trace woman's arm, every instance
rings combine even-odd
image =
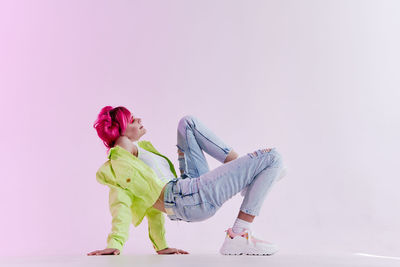
[[[165,237],[165,228],[164,226],[165,220],[164,216],[162,212],[152,207],[151,207],[146,214],[146,215],[148,222],[148,229],[149,237],[152,243],[155,250],[157,251],[162,250],[169,247],[168,246]]]
[[[111,186],[109,194],[109,207],[112,217],[112,229],[111,233],[107,236],[107,245],[106,249],[94,251],[87,255],[110,255],[108,254],[116,255],[121,254],[123,247],[129,236],[129,230],[132,219],[132,215],[130,207],[132,203],[130,196],[122,189],[117,187]]]
[[[114,248],[119,249],[122,253],[122,249],[129,236],[129,231],[132,220],[132,214],[131,210],[132,200],[131,198],[124,189],[117,187],[110,187],[109,196],[109,207],[112,217],[112,230],[107,239],[107,248]]]
[[[160,211],[152,207],[146,214],[148,221],[148,225],[149,237],[157,254],[189,254],[188,252],[181,249],[173,248],[169,248],[166,242],[165,235],[165,226],[164,228],[165,219],[164,214]]]

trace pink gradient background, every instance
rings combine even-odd
[[[92,125],[100,108],[106,105],[124,105],[143,118],[143,123],[148,130],[143,139],[149,140],[178,166],[175,143],[177,122],[184,114],[196,115],[242,155],[262,147],[278,147],[288,167],[288,175],[273,188],[267,198],[260,216],[255,219],[254,228],[258,235],[278,244],[283,252],[338,251],[400,254],[399,173],[400,63],[400,5],[398,1],[234,1],[0,1],[0,60],[2,172],[1,201],[1,255],[81,254],[104,247],[112,223],[108,207],[108,189],[95,181],[95,171],[106,159],[106,152]],[[210,220],[191,224],[166,220],[167,239],[170,246],[185,249],[192,253],[216,253],[224,239],[224,230],[231,226],[237,214],[242,199],[238,194],[228,202]],[[154,253],[145,222],[137,228],[131,227],[131,235],[125,247],[125,253]],[[212,169],[220,164],[208,157]]]

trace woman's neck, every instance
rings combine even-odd
[[[136,146],[128,137],[124,136],[121,136],[116,140],[115,145],[116,147],[117,145],[123,148],[131,153],[135,156],[137,157],[138,155],[138,151]]]

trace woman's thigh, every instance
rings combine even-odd
[[[177,136],[177,148],[184,153],[184,157],[178,157],[180,170],[184,171],[189,177],[198,177],[205,173],[209,172],[209,167],[204,154],[205,152],[219,161],[223,163],[232,148],[224,143],[221,139],[202,122],[196,117],[187,115],[183,117],[178,123]]]
[[[270,150],[272,151],[260,150],[247,154],[219,167],[196,178],[179,179],[176,185],[175,192],[177,196],[175,199],[176,203],[176,207],[185,221],[201,221],[213,216],[218,209],[222,206],[222,204],[231,198],[252,182],[254,177],[274,161],[275,149]]]
[[[253,157],[249,154],[244,155],[213,170],[199,177],[199,190],[202,196],[209,202],[219,208],[224,203],[250,184],[255,176],[268,166],[273,159],[273,155],[268,152],[262,153],[260,151],[258,157]]]
[[[188,222],[193,222],[202,221],[214,215],[217,209],[214,205],[202,197],[199,191],[198,183],[199,177],[195,178],[189,178],[183,179],[179,178],[172,181],[168,185],[171,189],[167,190],[164,200],[166,207],[173,209],[175,215],[169,216],[172,220],[182,220]]]

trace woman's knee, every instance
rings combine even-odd
[[[179,120],[178,125],[178,130],[180,129],[184,129],[188,126],[192,125],[194,120],[195,120],[195,117],[191,115],[186,115],[184,116]]]
[[[272,156],[273,157],[273,161],[272,164],[279,165],[280,167],[283,166],[283,161],[281,153],[274,148],[275,149],[273,149],[269,152]]]
[[[269,157],[270,160],[269,160],[268,164],[271,165],[282,165],[282,157],[279,151],[275,148],[263,148],[259,150],[263,155]]]

